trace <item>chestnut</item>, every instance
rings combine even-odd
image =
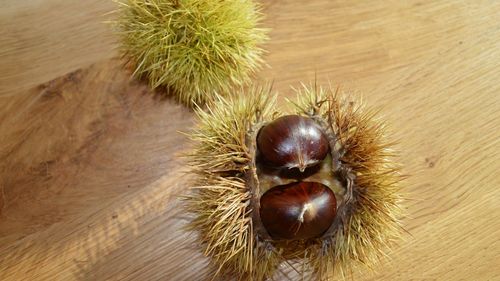
[[[278,118],[263,127],[259,132],[257,138],[257,147],[265,163],[280,168],[298,168],[302,173],[308,167],[316,164],[325,158],[329,150],[329,143],[327,138],[317,123],[310,118],[297,115],[287,115]]]
[[[317,182],[295,182],[285,185],[275,186],[264,193],[260,199],[260,215],[263,226],[271,237],[276,240],[292,240],[316,238],[326,232],[333,222],[336,214],[336,199],[333,191],[327,186]]]

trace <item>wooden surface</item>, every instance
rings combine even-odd
[[[110,1],[44,0],[26,1],[2,0],[0,9],[0,280],[204,280],[208,273],[207,263],[196,246],[194,237],[181,230],[187,219],[178,205],[187,180],[179,154],[189,148],[186,138],[176,131],[190,129],[195,121],[193,113],[167,98],[151,94],[144,84],[130,78],[117,59],[111,32],[104,22],[115,5]],[[398,139],[406,174],[411,174],[405,189],[414,200],[408,203],[409,218],[404,222],[410,234],[392,255],[392,261],[383,263],[374,274],[354,273],[354,280],[500,280],[500,128],[500,1],[341,1],[317,0],[313,1],[265,1],[266,26],[272,28],[265,58],[269,66],[258,73],[256,80],[273,80],[281,96],[292,95],[289,87],[313,80],[316,74],[320,84],[330,80],[361,94],[369,105],[380,107]]]

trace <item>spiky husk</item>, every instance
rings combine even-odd
[[[257,27],[262,17],[259,6],[251,0],[113,0],[119,4],[119,16],[115,23],[116,29],[121,38],[122,52],[135,67],[134,75],[147,78],[153,88],[163,86],[172,89],[179,101],[190,106],[203,103],[215,92],[225,93],[235,85],[240,85],[248,81],[250,75],[262,62],[261,57],[263,50],[258,46],[267,39],[267,30]]]
[[[205,255],[210,256],[218,271],[222,274],[230,274],[235,273],[239,276],[248,276],[260,280],[272,274],[279,262],[277,255],[273,252],[259,246],[259,242],[254,235],[250,204],[251,192],[245,181],[245,175],[251,168],[252,156],[246,142],[246,136],[255,125],[270,119],[274,116],[275,96],[270,96],[270,88],[254,88],[244,93],[240,90],[226,98],[219,96],[215,96],[214,101],[208,104],[206,111],[200,109],[197,112],[200,122],[197,130],[192,133],[191,138],[199,144],[190,156],[190,164],[197,177],[193,187],[194,191],[187,199],[187,209],[196,216],[190,224],[192,229],[199,231],[199,235],[205,250]]]
[[[308,251],[308,259],[317,278],[321,280],[327,279],[337,276],[345,277],[357,264],[372,267],[382,258],[386,257],[387,253],[391,246],[401,238],[402,228],[401,221],[403,214],[402,204],[403,198],[400,189],[400,183],[402,179],[400,172],[400,165],[396,161],[397,153],[390,148],[394,145],[387,141],[385,135],[387,130],[383,121],[376,118],[377,112],[364,108],[361,102],[357,102],[349,96],[342,93],[338,90],[324,89],[316,87],[305,87],[298,92],[297,113],[307,115],[327,121],[330,128],[337,137],[337,144],[341,152],[340,161],[352,170],[356,178],[353,187],[353,200],[346,207],[346,216],[343,224],[334,235],[318,244],[315,249]]]
[[[300,263],[298,275],[302,279],[305,273],[314,280],[327,280],[333,277],[344,277],[355,267],[360,264],[371,267],[386,255],[391,245],[400,238],[402,229],[400,220],[402,216],[399,166],[394,161],[395,154],[390,148],[391,144],[385,141],[385,125],[375,117],[375,112],[364,109],[360,104],[350,100],[348,95],[335,90],[315,87],[305,87],[298,91],[298,99],[292,103],[297,114],[308,116],[328,126],[327,130],[335,135],[337,140],[335,145],[341,164],[350,168],[355,178],[352,190],[352,198],[339,213],[339,224],[330,236],[309,241],[281,242],[264,241],[256,230],[251,201],[253,189],[247,175],[255,169],[253,149],[247,140],[262,124],[276,118],[280,113],[274,112],[275,98],[269,94],[269,89],[255,89],[245,95],[237,93],[226,98],[219,97],[210,104],[207,111],[198,110],[199,126],[191,136],[197,143],[195,151],[190,155],[191,165],[196,176],[195,188],[187,200],[189,211],[195,215],[190,227],[198,231],[207,256],[210,256],[221,274],[237,275],[239,279],[260,280],[273,277],[281,263]]]

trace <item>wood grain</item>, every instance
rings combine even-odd
[[[105,21],[114,6],[111,1],[3,0],[0,7],[0,280],[205,280],[210,271],[192,236],[181,229],[188,219],[179,207],[179,197],[184,192],[187,179],[179,154],[189,148],[189,143],[179,130],[188,131],[196,121],[193,113],[161,95],[151,93],[143,82],[132,79],[115,56],[113,37]],[[375,273],[354,272],[354,280],[500,280],[500,181],[498,176],[500,155],[500,3],[493,1],[359,1],[290,1],[265,2],[266,25],[272,29],[266,60],[269,66],[257,74],[256,81],[272,80],[282,97],[293,94],[289,87],[318,78],[319,84],[338,83],[364,97],[368,105],[378,107],[398,140],[405,172],[410,174],[405,190],[413,200],[407,203],[410,216],[405,223],[410,234],[391,256],[392,260],[381,265]]]

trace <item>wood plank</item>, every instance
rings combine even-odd
[[[195,243],[195,238],[181,229],[188,219],[179,207],[179,197],[185,190],[187,178],[179,154],[190,147],[180,130],[189,130],[195,122],[194,113],[169,99],[152,93],[144,83],[130,78],[117,59],[109,59],[115,54],[109,29],[102,23],[105,13],[114,7],[107,1],[67,1],[43,0],[26,2],[6,0],[0,6],[0,38],[0,235],[0,280],[201,280],[210,274],[206,263]],[[355,273],[354,280],[500,280],[500,207],[499,151],[500,145],[500,4],[489,1],[389,1],[377,3],[370,1],[275,1],[265,3],[266,25],[272,28],[265,58],[269,65],[256,75],[256,81],[272,80],[282,97],[294,95],[289,87],[318,78],[319,84],[340,83],[365,99],[367,104],[380,107],[399,143],[406,174],[411,174],[405,189],[413,199],[407,206],[411,217],[405,221],[410,234],[392,256],[393,260],[382,264],[374,274]]]

